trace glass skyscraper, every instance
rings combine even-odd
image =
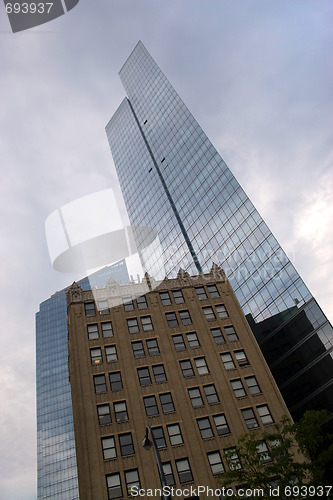
[[[40,309],[36,316],[36,389],[37,411],[37,498],[52,500],[77,500],[79,497],[77,477],[77,470],[71,395],[68,367],[67,322],[67,312],[66,289],[56,293],[47,300],[40,304]],[[111,277],[120,283],[125,284],[129,282],[129,278],[125,261],[124,260],[102,269],[78,282],[82,289],[87,290],[95,286],[103,288]]]
[[[194,275],[197,271],[208,272],[213,262],[223,267],[257,337],[274,374],[279,374],[279,386],[293,415],[298,418],[307,408],[325,407],[333,412],[333,336],[332,327],[287,256],[219,154],[142,43],[138,42],[119,73],[127,95],[105,127],[131,224],[138,227],[150,227],[157,231],[159,242],[148,246],[144,244],[145,233],[137,231],[138,247],[146,249],[140,253],[143,268],[157,278],[174,277],[180,267]]]

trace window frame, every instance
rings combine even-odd
[[[213,476],[218,476],[223,473],[225,473],[225,467],[219,450],[208,452],[207,453],[207,459]],[[217,460],[213,461],[213,456],[216,456]],[[216,470],[218,466],[220,466],[218,470]],[[212,460],[209,458],[212,457]]]
[[[135,454],[135,450],[133,440],[132,433],[130,432],[126,432],[128,433],[119,434],[118,437],[120,450],[120,454],[122,457],[127,456],[133,455]],[[129,438],[130,438],[128,444],[127,442],[123,443],[122,441]],[[129,448],[128,452],[127,448]]]
[[[168,325],[168,327],[173,328],[179,326],[178,320],[177,317],[176,312],[172,311],[165,313],[166,320]],[[171,318],[172,315],[172,320]]]
[[[199,301],[206,300],[208,299],[208,297],[204,286],[196,286],[195,289],[196,295]]]
[[[124,422],[129,420],[127,406],[126,400],[121,400],[123,401],[114,401],[113,403],[113,407],[115,418],[117,423],[120,422]],[[125,409],[126,410],[120,410],[116,409],[116,405],[124,405]]]
[[[214,434],[210,420],[208,416],[196,418],[198,427],[202,440],[214,438]]]
[[[115,437],[113,435],[111,436],[105,436],[101,437],[101,444],[102,448],[103,460],[111,460],[115,458],[117,458],[117,454]],[[109,443],[113,443],[113,445],[105,445],[109,442]]]
[[[193,476],[189,460],[186,456],[185,458],[176,459],[175,461],[176,469],[178,474],[179,482],[182,484],[190,482],[194,481],[193,480]],[[185,469],[182,465],[182,469],[180,469],[181,464],[187,464],[187,468]]]
[[[186,326],[192,324],[192,321],[191,316],[189,310],[180,310],[182,311],[178,311],[181,322],[183,326]]]
[[[184,444],[184,443],[181,431],[180,424],[178,423],[171,423],[166,425],[169,439],[171,446],[179,446]],[[171,428],[175,428],[177,432],[171,432]],[[178,442],[173,442],[175,440]]]
[[[225,342],[225,339],[221,328],[219,327],[215,327],[210,329],[214,341],[217,345],[222,344],[226,343]],[[218,342],[218,339],[222,339],[220,340]]]
[[[129,333],[132,334],[138,333],[140,332],[139,325],[137,317],[131,317],[133,318],[128,318],[126,319]]]
[[[106,378],[104,374],[93,375],[94,388],[95,394],[98,394],[107,392]],[[104,379],[104,382],[98,384],[96,383],[97,379]],[[104,389],[102,390],[97,390],[97,388],[102,387],[102,385]]]
[[[152,365],[152,370],[155,382],[158,383],[163,383],[167,381],[166,373],[165,371],[164,364],[160,364],[156,365]],[[160,372],[158,371],[161,370]],[[157,374],[156,372],[157,370]]]
[[[207,384],[203,386],[203,388],[207,402],[209,405],[221,403],[214,383],[211,384]],[[209,394],[207,394],[206,390],[208,390],[208,388],[213,388],[213,391]],[[213,396],[214,400],[210,400]]]
[[[105,403],[103,404],[97,405],[97,413],[98,417],[99,425],[106,425],[112,423],[112,421],[110,405],[109,403]],[[103,408],[107,408],[108,411],[102,413],[101,409]]]
[[[196,408],[204,406],[204,404],[201,392],[199,387],[193,387],[186,390],[188,390],[188,394],[193,408]],[[191,392],[194,393],[194,391],[197,391],[199,394],[199,396],[191,396]],[[199,400],[199,397],[201,402],[200,404],[195,404],[194,406],[193,401],[195,400]]]
[[[155,356],[160,354],[160,351],[157,338],[146,339],[146,345],[148,353],[151,356]],[[154,346],[150,346],[149,343],[153,343],[154,341],[155,345]],[[157,352],[152,352],[154,350]]]
[[[159,408],[158,410],[157,400],[155,395],[149,395],[143,397],[144,406],[145,408],[146,414],[148,417],[153,416],[155,416],[159,414]],[[154,404],[150,404],[148,405],[146,404],[148,400],[150,400],[154,401]],[[156,410],[154,413],[150,413],[150,408],[154,408]],[[149,414],[148,412],[149,410]]]
[[[152,381],[150,371],[148,366],[143,366],[145,367],[141,367],[137,368],[137,372],[139,383],[141,387],[147,386],[152,384]]]
[[[165,306],[171,305],[172,303],[169,292],[167,291],[163,291],[165,292],[159,292],[159,294],[161,302],[162,305]]]
[[[173,299],[176,304],[181,304],[185,302],[183,294],[181,289],[177,289],[179,290],[172,290]]]
[[[116,344],[112,344],[114,345],[107,345],[104,347],[106,360],[109,363],[113,363],[117,361],[118,361],[118,357]],[[110,350],[113,352],[108,352]]]
[[[103,322],[101,323],[102,335],[103,338],[109,338],[114,336],[113,328],[112,323],[111,321],[106,321],[108,322]],[[106,325],[110,325],[110,328],[107,328],[103,326]],[[105,332],[107,332],[109,331],[112,333],[106,335]]]
[[[99,330],[97,322],[92,324],[87,324],[87,328],[88,340],[94,340],[99,339]],[[96,327],[95,329],[91,329],[94,327]],[[97,337],[96,335],[97,333]]]
[[[159,398],[162,410],[163,413],[166,414],[175,412],[175,408],[171,392],[167,392],[165,393],[159,394]],[[162,401],[162,399],[167,399],[165,398],[169,398],[169,401]],[[172,405],[172,409],[169,409],[168,407],[170,404],[170,408],[171,408]]]
[[[121,373],[120,371],[112,371],[114,372],[109,372],[109,378],[111,391],[118,391],[123,390],[123,385]],[[110,379],[119,376],[119,379],[114,381]],[[120,387],[114,387],[115,383],[116,385],[120,385]]]
[[[227,310],[224,304],[216,304],[215,307],[216,312],[219,319],[225,319],[229,317]]]
[[[205,375],[210,373],[209,370],[205,357],[206,356],[200,356],[202,357],[194,358],[194,361],[198,375]]]
[[[146,356],[146,354],[144,348],[144,344],[142,340],[138,340],[136,341],[132,341],[131,343],[134,359],[139,359]],[[143,354],[138,354],[139,352]],[[140,346],[138,349],[137,346]]]
[[[212,416],[216,431],[219,436],[222,436],[227,435],[231,433],[226,417],[224,413],[220,413]],[[223,420],[221,421],[223,422],[218,422],[219,419]]]
[[[152,320],[151,315],[147,315],[145,316],[141,316],[140,319],[141,325],[144,332],[148,331],[152,331],[154,329]]]
[[[85,316],[88,317],[96,316],[96,311],[95,302],[91,301],[84,303]]]

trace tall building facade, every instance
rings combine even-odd
[[[238,437],[249,430],[276,430],[273,426],[288,411],[245,317],[223,271],[214,265],[209,273],[192,277],[181,270],[175,279],[166,279],[158,284],[146,274],[142,283],[121,286],[111,279],[105,287],[92,292],[83,290],[76,282],[67,290],[69,371],[72,394],[80,500],[107,500],[134,497],[147,498],[161,498],[161,483],[153,450],[147,451],[142,445],[148,424],[156,440],[167,485],[178,491],[171,498],[230,498],[231,491],[223,497],[216,478],[230,467],[236,466],[237,457],[234,451],[228,457],[227,450],[234,450]],[[264,462],[269,460],[269,444],[262,441],[257,449]],[[98,299],[104,303],[103,313],[99,315],[96,305]]]
[[[132,225],[153,228],[157,232],[159,240],[148,246],[144,244],[145,234],[137,231],[138,247],[146,249],[140,253],[143,269],[156,277],[175,276],[180,266],[191,273],[208,271],[213,261],[223,267],[241,305],[260,341],[265,345],[266,359],[274,358],[273,369],[282,376],[279,382],[284,397],[293,415],[297,418],[308,408],[326,408],[333,413],[333,332],[332,327],[287,256],[223,160],[145,47],[139,42],[119,72],[127,95],[105,127],[128,213]],[[284,342],[283,336],[296,327],[297,333]],[[302,382],[305,376],[308,382],[304,388]],[[293,328],[288,328],[288,321],[292,321]],[[274,352],[269,351],[274,343]]]
[[[71,396],[68,368],[68,347],[67,312],[66,291],[62,289],[47,300],[40,304],[40,308],[36,316],[36,391],[37,413],[37,498],[43,500],[75,500],[79,499],[77,476],[77,470]],[[94,286],[104,286],[111,276],[121,283],[129,283],[129,278],[125,261],[120,262],[105,268],[78,282],[83,289],[90,289]]]

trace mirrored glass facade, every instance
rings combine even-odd
[[[79,498],[78,490],[76,456],[73,423],[71,394],[68,369],[67,320],[67,313],[66,290],[55,293],[52,297],[40,304],[40,308],[36,316],[36,389],[37,411],[37,498],[53,500],[75,500]],[[94,286],[104,287],[110,277],[121,283],[125,284],[129,282],[129,278],[125,261],[109,266],[78,282],[83,289],[87,290]]]
[[[285,319],[300,311],[313,297],[289,259],[219,154],[167,79],[141,42],[139,41],[119,73],[127,95],[105,127],[131,224],[138,226],[150,226],[158,232],[163,257],[150,245],[140,254],[144,269],[158,278],[166,276],[174,277],[180,267],[192,274],[199,271],[208,272],[213,262],[223,267],[245,313],[255,325],[273,317],[280,318],[279,328]],[[331,362],[332,341],[324,345],[324,356]],[[325,316],[325,329],[332,340],[332,328]],[[312,362],[319,363],[320,359],[313,353]],[[312,392],[321,392],[320,382]],[[332,374],[330,379],[330,397],[332,397]],[[318,310],[318,314],[322,314],[318,305],[313,301]]]

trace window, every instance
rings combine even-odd
[[[179,311],[179,315],[182,323],[184,325],[188,325],[192,323],[192,321],[188,310],[183,310],[185,311]]]
[[[106,384],[105,375],[103,374],[101,375],[96,375],[93,377],[95,393],[99,393],[106,392],[107,388],[106,389]]]
[[[166,443],[164,433],[162,425],[161,427],[158,427],[152,428],[152,432],[154,436],[156,443],[157,447],[160,448],[164,448],[166,447]]]
[[[190,348],[195,348],[200,347],[200,345],[196,332],[192,332],[190,333],[186,333],[187,340]]]
[[[91,349],[90,350],[90,356],[92,365],[102,364],[102,357],[101,348],[93,348]]]
[[[140,296],[136,298],[137,304],[138,309],[144,309],[148,307],[147,304],[146,297],[144,296]]]
[[[218,414],[220,415],[215,415],[213,416],[214,424],[215,424],[218,435],[223,435],[228,434],[231,432],[230,431],[226,418],[224,414]]]
[[[173,335],[172,338],[176,351],[178,351],[185,350],[186,348],[183,337],[181,334],[177,334],[179,335]]]
[[[175,303],[178,304],[184,303],[184,300],[183,295],[181,290],[173,290],[172,293]]]
[[[194,373],[192,365],[190,360],[183,360],[179,362],[182,372],[184,378],[194,376]]]
[[[150,374],[149,369],[148,367],[144,367],[142,368],[138,368],[137,371],[140,385],[143,386],[150,385],[152,382]]]
[[[178,326],[178,321],[175,312],[169,312],[171,313],[166,313],[166,319],[169,327],[173,327]]]
[[[230,382],[235,395],[238,398],[245,397],[246,395],[243,384],[241,380],[242,379],[234,379],[236,380],[231,380]]]
[[[95,303],[93,302],[88,302],[84,304],[85,311],[85,315],[88,316],[95,316],[96,314],[95,307]]]
[[[156,355],[160,353],[160,351],[158,345],[157,339],[147,339],[146,342],[147,347],[148,351],[148,354],[152,356],[152,355]]]
[[[131,334],[139,332],[139,328],[137,318],[128,318],[127,321],[129,333]]]
[[[225,341],[224,337],[223,336],[222,332],[220,328],[212,328],[211,331],[213,338],[216,344],[224,343]]]
[[[222,319],[227,318],[228,316],[225,306],[222,304],[215,306],[216,310],[217,313],[219,318]]]
[[[109,313],[109,309],[108,302],[107,300],[99,300],[98,303],[98,309],[100,313],[100,314],[104,315]]]
[[[207,288],[211,298],[214,298],[219,297],[219,293],[216,285],[212,284],[214,285],[207,285]]]
[[[167,429],[171,445],[173,446],[177,445],[181,445],[183,444],[183,440],[180,427],[178,423],[174,424],[167,425]]]
[[[221,353],[221,359],[226,370],[234,369],[235,367],[235,366],[234,362],[230,353]]]
[[[238,337],[233,326],[229,325],[231,326],[228,326],[224,327],[224,330],[227,336],[229,342],[230,341],[234,341],[238,340]]]
[[[179,479],[180,483],[184,483],[188,482],[193,481],[193,478],[189,462],[187,458],[183,458],[175,461]]]
[[[207,299],[207,295],[205,290],[203,286],[199,287],[196,287],[195,289],[197,296],[199,300],[205,300]]]
[[[242,466],[238,455],[236,449],[236,447],[232,447],[224,450],[226,455],[227,460],[230,470],[237,470],[242,468]]]
[[[110,381],[111,389],[112,390],[114,391],[123,389],[121,374],[121,372],[111,372],[110,374],[109,372],[109,377]]]
[[[105,346],[105,351],[107,362],[114,362],[118,360],[116,348],[115,344],[110,346]]]
[[[256,446],[258,455],[259,455],[260,459],[263,463],[267,463],[271,461],[272,460],[268,452],[269,451],[268,448],[267,444],[263,441]]]
[[[159,293],[161,301],[161,302],[163,306],[170,305],[172,303],[169,294],[169,292],[161,292]]]
[[[142,341],[135,341],[137,342],[132,342],[132,347],[134,358],[140,358],[145,356],[144,348],[143,343]]]
[[[101,439],[103,455],[104,460],[113,459],[111,458],[116,458],[117,454],[116,453],[115,440],[113,436],[109,436],[111,437],[106,437]]]
[[[116,420],[116,422],[120,422],[127,421],[128,419],[128,414],[127,410],[126,401],[121,401],[119,402],[115,402],[113,403]]]
[[[99,425],[103,425],[111,423],[111,417],[110,408],[109,404],[105,404],[97,406],[97,410],[99,422]]]
[[[143,398],[145,408],[147,416],[158,415],[159,413],[155,396],[148,396]]]
[[[240,367],[249,365],[249,362],[247,358],[244,350],[240,350],[238,351],[234,351],[235,356],[239,366],[241,366]]]
[[[217,452],[213,452],[207,453],[208,462],[209,462],[212,473],[214,476],[225,472],[225,470],[221,456],[219,451],[215,451]]]
[[[273,419],[267,405],[260,405],[262,406],[257,406],[257,410],[261,419],[262,423],[265,425],[271,424],[273,423]]]
[[[165,393],[159,395],[160,401],[162,408],[163,413],[165,413],[174,412],[175,410],[172,398],[171,393]]]
[[[119,435],[119,442],[121,454],[123,456],[133,455],[134,453],[134,447],[131,433],[125,433],[127,434],[123,434]]]
[[[202,439],[205,439],[214,437],[214,436],[210,422],[208,417],[203,418],[197,419],[197,422]]]
[[[210,384],[203,387],[207,401],[210,404],[218,403],[219,401],[219,400],[214,384]]]
[[[88,339],[91,340],[97,339],[99,338],[98,325],[96,324],[88,324],[87,327]]]
[[[141,320],[142,327],[144,331],[148,331],[153,330],[153,326],[152,321],[150,316],[145,316],[140,318]]]
[[[242,409],[241,411],[245,422],[248,429],[250,429],[258,427],[258,423],[253,410],[252,408],[248,408],[246,409]]]
[[[124,297],[123,300],[124,310],[126,311],[130,311],[134,310],[134,305],[133,301],[131,297]]]
[[[187,390],[193,407],[198,407],[203,406],[203,400],[199,388],[192,388]]]
[[[255,376],[245,377],[245,381],[249,390],[250,394],[254,395],[262,393],[258,384]]]
[[[166,463],[162,463],[163,471],[165,476],[166,484],[169,486],[175,485],[175,480],[174,475],[172,469],[171,462],[164,462]]]
[[[155,382],[159,383],[160,382],[164,382],[167,380],[164,368],[165,367],[161,364],[162,365],[156,365],[152,366]]]
[[[107,338],[108,337],[112,337],[113,335],[112,323],[110,322],[103,322],[105,323],[101,323],[102,331],[102,333],[103,337]]]
[[[115,474],[108,475],[106,476],[108,495],[108,500],[122,498],[123,496],[120,477],[119,473],[115,473]]]
[[[216,319],[214,312],[211,306],[207,306],[207,307],[202,308],[206,319],[207,321],[211,321]]]
[[[208,374],[209,372],[206,362],[205,358],[203,357],[199,357],[201,358],[195,358],[194,360],[197,370],[198,374],[201,375]]]
[[[125,479],[127,491],[128,495],[131,495],[131,491],[134,486],[137,487],[133,492],[137,491],[141,488],[140,483],[138,471],[137,469],[132,469],[134,470],[125,471]]]

